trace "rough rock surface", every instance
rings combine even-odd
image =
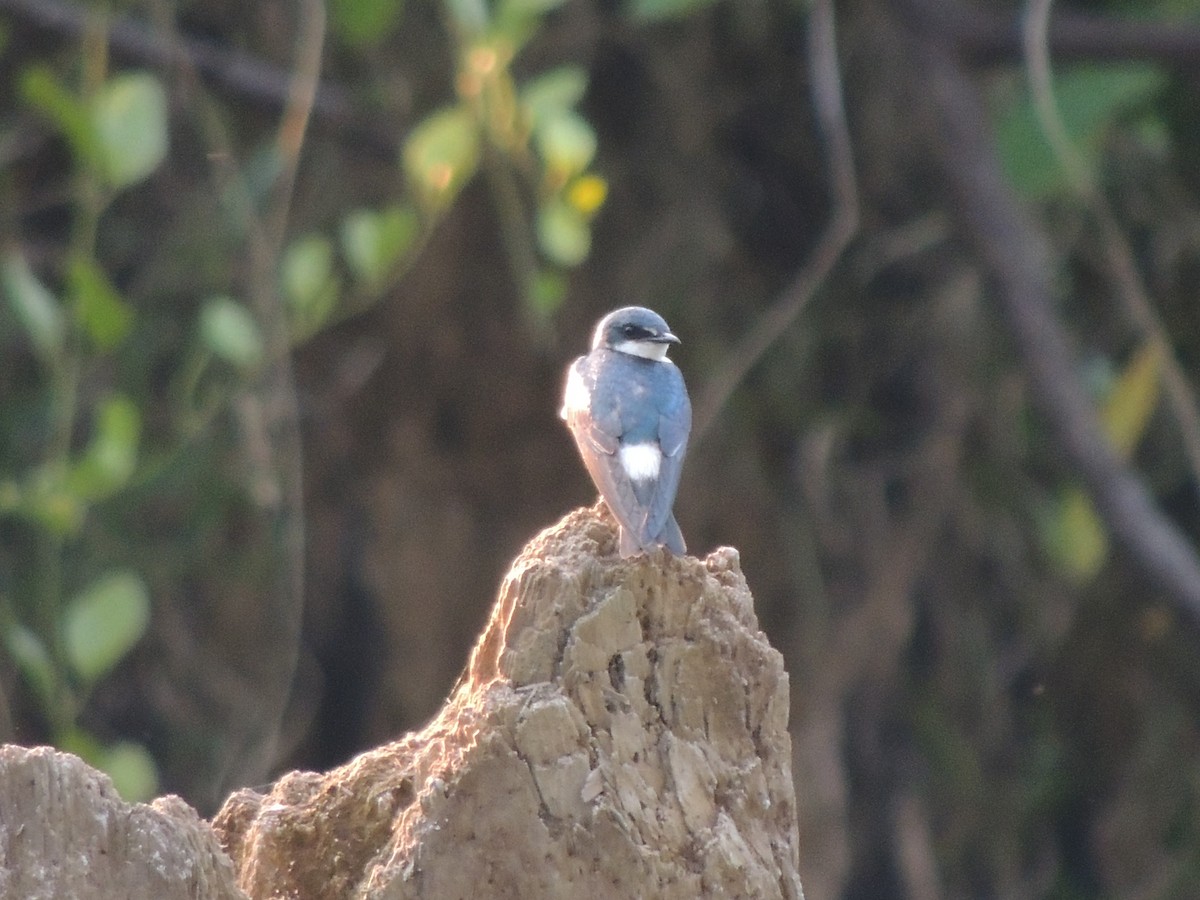
[[[161,797],[150,805],[127,803],[119,798],[110,779],[74,756],[45,747],[29,748],[6,744],[0,748],[0,897],[27,900],[59,900],[66,897],[93,900],[246,900],[237,887],[233,868],[210,828],[193,809],[176,796]]]
[[[781,660],[759,629],[735,550],[721,548],[703,560],[656,555],[622,562],[617,556],[615,529],[603,505],[576,512],[534,539],[513,565],[463,678],[437,718],[421,731],[369,752],[326,774],[295,772],[282,777],[267,796],[242,790],[229,798],[213,825],[237,868],[240,886],[253,898],[587,898],[644,897],[801,898],[788,719],[788,684]]]

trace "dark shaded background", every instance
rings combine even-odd
[[[1102,229],[1069,189],[1026,200],[976,190],[1001,171],[991,131],[1022,82],[1017,4],[856,0],[836,5],[839,53],[860,226],[810,298],[754,363],[691,449],[675,509],[692,551],[738,547],[763,626],[789,668],[804,884],[809,897],[1188,897],[1200,882],[1200,680],[1193,594],[1157,569],[1117,501],[1097,503],[1117,539],[1098,573],[1069,577],[1047,547],[1046,512],[1066,489],[1102,490],[1109,476],[1081,468],[1081,443],[1061,417],[1020,304],[1033,302],[1066,337],[1059,362],[1082,393],[1097,369],[1117,374],[1144,337],[1120,301]],[[571,273],[566,303],[546,321],[534,315],[513,284],[489,184],[472,182],[399,282],[372,309],[323,330],[293,350],[294,409],[276,376],[232,387],[227,409],[163,478],[104,507],[80,558],[133,558],[153,587],[152,634],[91,699],[83,718],[98,735],[135,737],[155,751],[164,784],[210,813],[229,789],[292,767],[325,768],[423,723],[455,679],[511,559],[534,533],[595,496],[557,414],[563,371],[603,312],[631,302],[655,307],[684,340],[675,357],[700,400],[762,319],[801,295],[834,209],[828,137],[814,115],[806,6],[777,0],[707,4],[670,22],[638,23],[616,3],[572,1],[547,16],[513,67],[517,80],[569,60],[591,75],[582,111],[599,136],[597,167],[611,188],[586,263]],[[140,315],[136,353],[102,376],[169,404],[165,380],[201,296],[221,285],[249,290],[253,269],[226,227],[204,161],[213,148],[197,113],[200,92],[219,110],[242,165],[273,138],[292,56],[297,6],[216,2],[122,9],[147,39],[113,43],[113,66],[156,66],[172,89],[172,152],[162,170],[106,213],[99,252]],[[1200,348],[1195,285],[1200,266],[1200,19],[1173,6],[1108,3],[1071,3],[1050,42],[1058,66],[1153,61],[1164,84],[1135,115],[1113,112],[1098,135],[1100,181],[1179,361],[1191,377]],[[436,5],[411,0],[391,37],[366,51],[327,36],[322,82],[291,201],[288,235],[331,229],[348,210],[402,194],[396,148],[423,114],[454,96],[455,40]],[[60,141],[23,106],[14,81],[33,61],[72,70],[82,7],[3,0],[7,45],[0,66],[0,129],[11,139],[0,165],[3,241],[20,243],[51,281],[71,210],[59,199],[70,168]],[[1164,405],[1151,418],[1131,464],[1160,521],[1197,540],[1196,481],[1181,450],[1180,424]],[[165,14],[213,60],[195,75],[153,57]],[[5,740],[44,741],[45,729],[6,658],[0,669],[16,700]],[[0,394],[29,390],[28,354],[10,330],[0,346]],[[301,559],[286,530],[303,518],[303,626],[293,675],[294,572]],[[303,507],[262,500],[262,484],[285,483],[299,452]],[[280,81],[246,81],[226,62],[250,57]],[[3,565],[19,560],[19,535],[6,525]],[[4,464],[19,466],[22,443],[6,440]]]

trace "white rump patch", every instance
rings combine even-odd
[[[637,481],[655,480],[658,476],[662,457],[662,453],[658,445],[654,443],[643,443],[639,444],[626,445],[620,448],[619,457],[622,466],[631,480]]]
[[[662,342],[628,340],[613,345],[613,349],[619,352],[637,356],[655,361],[665,361],[670,344]]]
[[[585,410],[590,407],[590,398],[583,379],[574,364],[569,369],[568,376],[565,388],[563,405],[560,411],[560,417],[565,421],[571,411]]]

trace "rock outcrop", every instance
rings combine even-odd
[[[250,897],[429,898],[801,897],[788,725],[788,685],[781,658],[759,630],[735,550],[721,548],[703,560],[656,555],[622,562],[615,553],[615,530],[602,505],[572,514],[531,542],[515,562],[463,677],[439,716],[424,729],[363,755],[326,774],[291,772],[265,796],[247,790],[232,795],[213,823],[239,872],[239,883]]]

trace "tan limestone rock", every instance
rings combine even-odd
[[[696,897],[801,898],[788,725],[788,684],[780,656],[760,633],[735,550],[721,548],[703,560],[656,555],[624,561],[617,558],[615,529],[602,504],[576,512],[533,540],[513,565],[463,678],[439,715],[424,729],[367,753],[326,774],[291,772],[265,796],[244,790],[230,797],[213,824],[237,869],[240,886],[253,898],[539,898]]]

